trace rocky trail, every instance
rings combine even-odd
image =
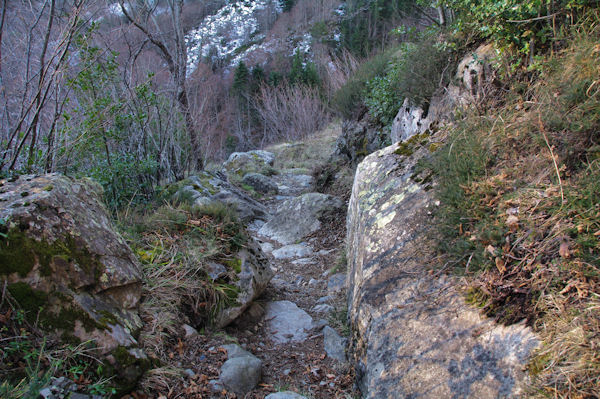
[[[272,216],[269,222],[254,220],[247,229],[269,258],[275,275],[261,297],[239,318],[221,332],[197,334],[189,327],[185,340],[179,342],[173,355],[179,358],[190,379],[181,386],[181,397],[193,397],[260,398],[336,398],[353,397],[354,379],[345,353],[347,345],[346,308],[345,272],[340,267],[344,249],[346,204],[337,198],[323,194],[311,193],[313,184],[311,175],[295,174],[293,170],[273,176],[272,180],[278,187],[278,194],[266,196],[261,200]]]

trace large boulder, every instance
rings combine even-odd
[[[240,179],[248,173],[256,173],[269,174],[272,168],[275,158],[275,154],[262,150],[252,150],[254,151],[242,152],[235,152],[230,155],[227,161],[223,162],[223,169],[228,176]]]
[[[56,174],[40,176],[23,176],[9,180],[0,180],[0,275],[0,280],[6,283],[9,292],[32,320],[38,320],[38,326],[50,337],[67,342],[94,342],[107,367],[119,372],[113,379],[122,390],[132,387],[148,364],[147,358],[139,348],[136,339],[142,325],[137,309],[141,294],[141,269],[132,251],[120,235],[116,233],[101,199],[102,188],[90,180],[77,180]]]
[[[320,219],[328,215],[333,215],[340,212],[344,207],[344,203],[340,199],[333,196],[319,193],[307,193],[307,194],[287,200],[280,205],[277,210],[275,215],[259,230],[259,234],[263,236],[268,237],[285,245],[296,243],[297,241],[318,230],[321,225]]]
[[[265,194],[271,194],[275,195],[279,192],[277,184],[269,177],[259,173],[248,173],[242,178],[242,183],[252,188],[257,192]]]
[[[341,157],[346,161],[355,165],[367,155],[385,146],[387,136],[382,130],[373,128],[365,121],[360,122],[352,121],[345,121],[342,126],[342,132],[335,144],[334,156]]]
[[[235,305],[220,310],[213,321],[217,328],[221,328],[230,323],[243,313],[252,303],[264,291],[274,274],[270,266],[270,262],[258,244],[254,239],[251,239],[236,255],[229,263],[236,272],[237,281],[235,283],[238,292]]]
[[[435,251],[428,230],[433,223],[430,213],[434,204],[430,192],[414,180],[415,163],[429,152],[426,146],[416,149],[410,158],[399,154],[397,144],[369,155],[358,167],[350,201],[347,223],[348,295],[349,320],[353,331],[352,352],[357,374],[359,387],[366,398],[423,398],[440,397],[483,398],[518,397],[527,378],[524,370],[531,352],[539,343],[529,328],[521,324],[508,327],[496,324],[465,303],[458,279],[439,273],[430,273],[429,265],[434,263]]]
[[[233,207],[242,221],[246,223],[256,219],[266,220],[268,217],[268,213],[265,207],[249,196],[245,192],[230,184],[222,174],[214,173],[203,171],[191,176],[186,179],[169,186],[168,192],[172,194],[173,199],[180,202],[188,202],[200,206],[208,205],[219,202],[227,204]]]

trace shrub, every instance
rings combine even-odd
[[[393,49],[374,56],[361,64],[354,73],[342,87],[335,92],[332,101],[334,108],[343,116],[349,120],[359,114],[364,108],[364,93],[367,88],[367,82],[377,77],[384,76],[391,60],[394,51]]]
[[[388,67],[385,76],[377,76],[367,82],[365,102],[371,117],[382,125],[390,125],[403,101],[407,98],[414,104],[426,108],[435,91],[449,83],[456,64],[456,58],[453,44],[445,41],[434,29],[421,34],[415,42],[403,43],[399,51],[399,55]]]
[[[456,25],[460,30],[477,32],[480,36],[494,40],[500,48],[516,53],[518,57],[529,56],[531,60],[537,49],[549,49],[560,39],[562,27],[571,23],[587,9],[597,7],[597,0],[558,0],[550,2],[535,0],[482,1],[472,0],[452,0],[448,2],[448,6],[456,10],[459,17]]]

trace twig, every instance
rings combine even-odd
[[[553,152],[552,148],[549,143],[543,124],[541,120],[541,116],[538,117],[538,118],[540,129],[541,132],[544,138],[546,144],[550,152],[554,166],[556,174],[558,178],[559,185],[561,194],[561,208],[565,201],[564,198],[564,194],[562,182],[557,162],[556,163],[556,158]]]
[[[551,19],[561,14],[562,13],[558,12],[549,15],[537,17],[529,19],[523,20],[507,20],[508,23],[526,23],[538,21],[543,20]]]
[[[470,256],[466,265],[465,270],[465,274],[469,273],[468,272],[469,266],[472,258],[475,252],[473,252]]]

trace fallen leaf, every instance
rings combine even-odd
[[[514,215],[509,215],[506,221],[506,225],[512,230],[510,231],[516,232],[518,229],[519,223],[519,219],[518,217]]]
[[[486,252],[487,252],[492,255],[495,255],[496,253],[496,248],[491,245],[488,245],[486,248]]]
[[[564,258],[569,258],[571,255],[569,247],[569,245],[566,241],[562,241],[560,245],[559,251],[559,255]]]
[[[504,273],[506,270],[505,263],[500,257],[496,257],[495,260],[495,262],[496,266],[500,273]]]

